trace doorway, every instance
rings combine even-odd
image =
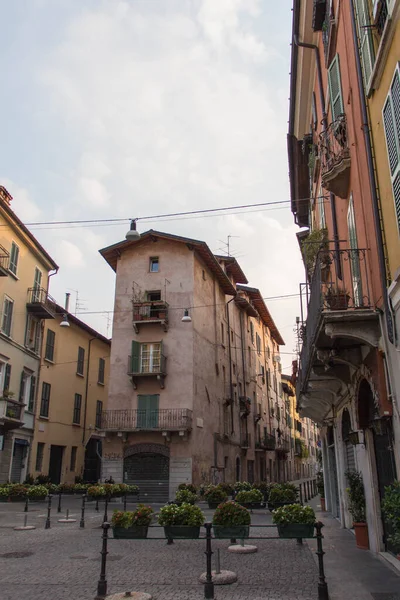
[[[50,451],[49,470],[49,476],[51,483],[55,484],[59,484],[61,482],[62,464],[63,459],[64,447],[63,446],[51,445]]]
[[[28,443],[24,440],[16,439],[14,441],[12,462],[11,469],[10,479],[11,483],[21,483],[22,475],[24,468],[24,461],[26,456]]]
[[[83,478],[86,483],[96,483],[100,480],[101,474],[101,463],[102,445],[101,440],[92,437],[88,442],[85,449],[84,472]]]

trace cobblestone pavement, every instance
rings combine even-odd
[[[46,504],[33,504],[29,507],[28,524],[37,525],[33,531],[13,531],[14,526],[23,524],[23,504],[0,504],[0,600],[12,600],[28,593],[30,600],[89,600],[95,597],[100,570],[101,530],[102,512],[96,513],[93,504],[88,504],[85,529],[79,529],[80,501],[69,497],[63,504],[63,514],[57,514],[55,501],[51,517],[51,529],[45,530]],[[108,594],[124,591],[142,591],[152,594],[154,600],[201,600],[204,596],[204,589],[197,579],[206,570],[205,557],[205,540],[180,540],[169,546],[162,540],[109,540],[107,568]],[[249,543],[258,545],[257,554],[237,555],[228,552],[229,540],[212,540],[213,551],[220,550],[221,568],[234,571],[238,574],[238,582],[232,585],[215,587],[215,600],[316,600],[318,577],[316,563],[307,544],[300,546],[293,540],[254,540]],[[253,512],[251,536],[276,535],[276,529],[261,529],[257,525],[271,524],[271,515],[265,510]],[[77,523],[59,524],[56,519],[64,516],[67,506]],[[151,536],[162,534],[163,529],[151,528]],[[212,512],[201,505],[206,514],[207,520],[211,520]],[[108,518],[114,508],[121,505],[111,503]]]

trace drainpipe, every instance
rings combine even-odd
[[[227,313],[228,335],[228,345],[229,367],[229,378],[231,398],[231,434],[235,433],[234,432],[234,415],[233,408],[234,410],[233,395],[233,384],[232,361],[232,357],[231,338],[230,323],[229,304],[235,299],[234,295],[227,303]]]
[[[246,368],[245,350],[244,345],[244,328],[243,319],[244,317],[243,312],[240,312],[240,323],[241,345],[242,364],[243,376],[243,392],[245,397],[246,395],[246,374],[245,376]]]
[[[89,377],[90,360],[91,348],[91,343],[98,338],[94,337],[89,340],[88,353],[87,364],[86,375],[85,392],[84,417],[83,426],[82,441],[82,445],[85,446],[85,434],[86,430],[87,412],[88,397]]]
[[[375,233],[377,241],[377,247],[384,308],[386,319],[386,325],[389,339],[392,344],[394,343],[394,324],[389,305],[387,294],[386,262],[384,252],[384,243],[381,225],[380,211],[374,169],[372,150],[372,144],[369,129],[369,125],[361,63],[359,52],[356,22],[355,17],[354,0],[350,0],[352,31],[356,62],[357,78],[360,91],[360,98],[362,118],[362,128],[366,147],[369,181],[372,199],[372,203],[374,219]]]
[[[327,130],[328,126],[327,114],[326,112],[322,74],[321,62],[319,48],[314,44],[300,42],[297,35],[293,35],[293,39],[296,46],[304,48],[311,49],[315,51],[318,84],[322,114],[322,124],[325,131]],[[336,256],[336,269],[339,279],[342,279],[342,274],[339,250],[340,251],[337,219],[336,204],[336,200],[334,194],[330,192],[330,203],[331,207],[333,231],[335,252]]]

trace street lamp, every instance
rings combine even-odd
[[[65,314],[64,313],[63,318],[60,324],[60,327],[70,327],[67,314]]]
[[[130,226],[130,230],[126,233],[126,236],[125,236],[128,241],[136,241],[140,239],[140,234],[136,229],[136,220],[138,219],[132,219],[131,222]]]
[[[189,313],[189,309],[184,309],[184,314],[181,320],[183,321],[181,322],[191,322],[192,320]]]

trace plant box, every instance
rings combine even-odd
[[[293,538],[297,539],[304,538],[310,538],[314,537],[314,524],[295,523],[285,524],[286,525],[281,524],[277,526],[279,537],[288,539]]]
[[[249,537],[249,533],[250,525],[239,525],[225,526],[213,525],[213,529],[215,538],[224,539],[243,539]]]
[[[26,498],[23,496],[11,496],[13,497],[8,497],[8,501],[11,502],[25,502]]]
[[[240,505],[249,510],[256,509],[260,509],[265,508],[265,505],[263,503],[259,502],[252,502],[248,503],[239,503]]]
[[[169,539],[198,539],[200,534],[200,526],[164,526],[165,537]]]
[[[113,537],[116,539],[143,539],[147,538],[148,530],[148,525],[142,526],[133,526],[128,528],[120,527],[113,527]]]
[[[37,502],[41,502],[45,501],[47,496],[41,496],[37,497],[28,497],[29,504],[30,503]]]

